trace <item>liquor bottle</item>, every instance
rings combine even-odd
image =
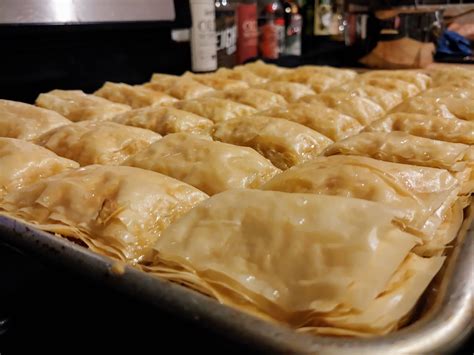
[[[257,0],[241,0],[239,1],[235,1],[236,5],[237,21],[237,63],[242,64],[248,59],[256,57],[258,54],[258,38],[257,15]]]
[[[190,0],[191,17],[192,19],[191,40],[192,70],[196,72],[207,72],[217,70],[216,30],[215,29],[215,7],[214,0]]]
[[[295,0],[288,0],[283,3],[285,22],[285,45],[284,54],[289,55],[301,56],[302,52],[302,31],[303,21],[302,16],[300,12],[300,8],[298,4]]]
[[[237,36],[236,17],[235,6],[228,0],[215,0],[215,12],[217,47],[217,61],[218,67],[224,67],[231,68],[236,65],[237,42]]]
[[[258,43],[259,55],[264,58],[273,59],[278,59],[283,52],[284,48],[285,32],[283,8],[278,0],[258,0],[258,10],[259,14],[258,19],[259,41]]]
[[[332,0],[315,0],[314,19],[314,35],[319,36],[327,36],[331,35],[331,28],[333,17]]]

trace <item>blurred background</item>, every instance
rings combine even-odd
[[[351,67],[404,68],[428,67],[435,62],[473,63],[472,42],[474,38],[474,6],[473,2],[431,0],[407,1],[339,0],[66,0],[0,0],[0,41],[2,48],[0,59],[0,97],[30,102],[40,93],[56,88],[67,89],[80,88],[86,91],[96,90],[105,80],[135,84],[147,81],[153,72],[180,74],[187,70],[199,72],[212,71],[222,66],[229,67],[260,58],[283,65],[318,64]]]

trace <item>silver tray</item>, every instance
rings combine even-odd
[[[210,328],[225,337],[230,337],[261,351],[274,352],[335,354],[400,354],[439,353],[453,351],[469,334],[472,328],[474,281],[473,274],[474,246],[473,205],[465,213],[465,220],[455,241],[445,264],[428,288],[418,304],[415,320],[409,325],[389,335],[365,339],[325,337],[298,333],[289,328],[272,324],[221,304],[214,300],[182,286],[157,278],[107,257],[96,254],[87,249],[67,240],[39,230],[13,219],[0,216],[0,242],[8,244],[35,257],[39,257],[68,270],[84,275],[88,278],[130,295],[159,309],[164,309],[197,325]]]

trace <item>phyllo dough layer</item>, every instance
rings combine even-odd
[[[194,134],[209,135],[214,124],[211,120],[193,113],[181,110],[171,107],[148,107],[144,108],[128,111],[113,118],[114,122],[125,125],[148,129],[162,135],[166,135],[172,133],[185,132]]]
[[[314,158],[320,154],[326,147],[330,145],[333,141],[321,134],[300,124],[288,120],[262,116],[247,116],[221,122],[215,125],[213,137],[217,140],[227,143],[250,147],[254,149],[271,161],[277,167],[281,169],[286,169],[292,166]]]
[[[72,122],[56,112],[20,102],[5,100],[0,100],[0,137],[7,137],[27,140],[31,140],[48,131],[55,128]]]
[[[437,116],[411,113],[393,113],[373,122],[364,129],[364,131],[371,132],[381,132],[402,131],[417,136],[456,143],[474,144],[474,121],[467,121],[455,118],[449,118]]]
[[[93,164],[118,165],[130,156],[144,149],[152,143],[161,138],[159,134],[146,129],[125,126],[114,122],[101,122],[85,121],[59,127],[46,133],[34,141],[36,143],[53,151],[59,155],[73,160],[79,162],[82,166]]]
[[[281,171],[273,166],[269,161],[252,149],[214,141],[200,136],[178,133],[167,136],[125,161],[124,165],[132,166],[155,171],[170,176],[187,183],[211,195],[233,188],[257,188]]]
[[[276,176],[265,184],[261,189],[277,191],[334,195],[374,201],[400,210],[402,214],[399,221],[421,236],[425,235],[430,236],[434,234],[444,220],[445,215],[456,201],[460,190],[459,181],[446,170],[385,162],[369,158],[357,156],[333,156],[317,158],[288,170]]]
[[[101,88],[94,93],[94,95],[107,99],[111,101],[131,106],[133,108],[139,108],[153,105],[168,104],[178,101],[177,99],[169,95],[151,90],[144,87],[130,85],[122,83],[118,83],[106,82]]]
[[[71,160],[65,159],[58,156],[49,150],[34,144],[21,140],[10,138],[0,138],[0,200],[7,193],[45,178],[67,170],[78,168],[79,164]]]
[[[22,219],[43,230],[80,240],[94,251],[134,263],[147,260],[150,255],[151,249],[163,230],[177,218],[208,197],[204,193],[182,182],[157,173],[136,168],[93,165],[50,177],[39,181],[18,191],[6,195],[0,207],[7,215]]]
[[[385,333],[412,309],[424,289],[441,265],[443,258],[429,259],[425,262],[408,251],[417,243],[417,238],[400,230],[393,222],[399,211],[374,202],[332,196],[245,190],[230,190],[214,196],[194,208],[166,230],[156,244],[157,262],[169,267],[170,272],[161,274],[165,277],[192,285],[194,279],[197,288],[207,289],[208,293],[228,304],[244,309],[249,305],[278,321],[283,321],[301,329],[317,325],[348,333],[352,330],[351,324],[360,323],[363,328],[359,331],[367,335]],[[376,313],[381,306],[389,307],[386,316]],[[181,271],[172,274],[173,267]],[[421,272],[413,273],[418,268]]]
[[[127,105],[112,102],[103,98],[93,95],[89,95],[79,90],[54,90],[47,93],[40,94],[36,100],[35,105],[55,111],[66,117],[72,121],[97,120],[98,121],[111,119],[115,115],[122,113],[131,109],[131,107]]]

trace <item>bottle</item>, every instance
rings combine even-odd
[[[301,56],[302,52],[302,32],[303,20],[298,3],[294,0],[286,0],[283,5],[285,21],[285,45],[284,54],[289,55]]]
[[[217,70],[217,54],[216,41],[215,18],[215,8],[214,0],[190,0],[191,18],[192,18],[191,39],[192,71],[196,72],[207,72]]]
[[[237,24],[237,63],[242,64],[248,59],[256,57],[258,54],[258,38],[257,15],[257,4],[256,0],[242,0],[236,2]]]
[[[331,35],[331,28],[333,16],[332,4],[332,0],[315,0],[314,17],[314,35],[319,36],[327,36]]]
[[[278,59],[283,52],[284,48],[285,32],[283,8],[278,0],[258,0],[258,9],[259,15],[258,19],[259,41],[258,45],[259,51],[259,55],[264,58],[273,59]]]
[[[236,63],[237,39],[236,14],[234,4],[230,4],[230,0],[215,0],[215,19],[216,23],[217,53],[217,63],[218,67],[223,67],[232,68]]]

